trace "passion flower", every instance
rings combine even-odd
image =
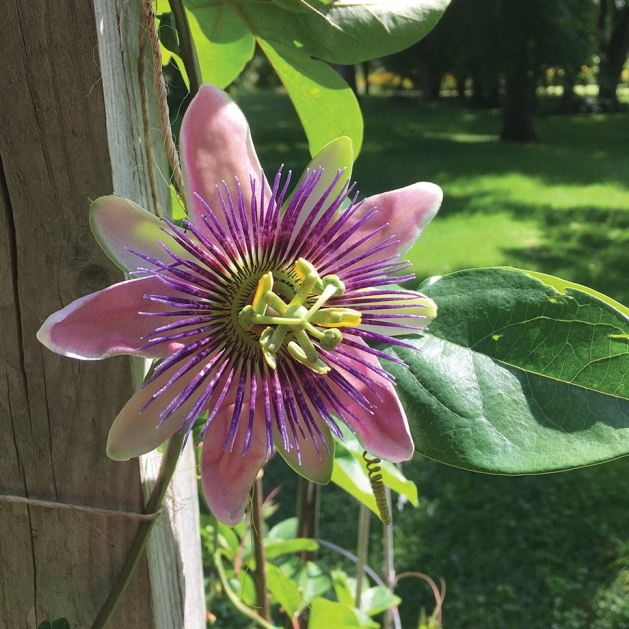
[[[437,313],[433,302],[419,293],[391,286],[413,278],[399,256],[416,241],[441,204],[440,188],[423,182],[360,201],[349,184],[353,156],[350,139],[341,137],[322,148],[289,195],[290,175],[277,174],[269,187],[252,144],[248,125],[242,111],[218,88],[204,84],[188,108],[181,128],[181,145],[189,215],[180,226],[158,219],[129,200],[110,195],[92,203],[90,221],[99,244],[131,279],[75,301],[46,320],[37,336],[53,352],[90,361],[124,353],[159,360],[152,374],[115,419],[108,438],[107,454],[120,461],[151,451],[177,431],[190,431],[199,417],[203,421],[202,482],[210,508],[221,522],[232,525],[242,520],[249,490],[259,470],[276,449],[295,471],[319,484],[330,480],[334,453],[334,435],[341,437],[340,423],[347,425],[368,452],[393,462],[411,458],[414,447],[392,380],[378,359],[398,360],[368,345],[369,341],[404,344],[397,336],[422,330]]]

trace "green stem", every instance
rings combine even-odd
[[[396,576],[394,562],[393,529],[392,525],[383,524],[384,563],[384,579],[387,587],[393,592],[395,588]],[[382,629],[391,629],[392,626],[396,629],[401,629],[399,614],[396,607],[387,609],[384,614],[383,625]],[[387,485],[384,488],[389,513],[393,513],[391,490]]]
[[[320,509],[320,490],[321,486],[306,479],[305,477],[298,476],[298,501],[297,510],[298,522],[297,537],[304,538],[314,538],[318,536]],[[314,551],[302,551],[300,558],[304,564],[308,561],[314,560]]]
[[[139,524],[135,537],[112,589],[92,624],[91,629],[101,629],[105,627],[119,604],[121,599],[129,584],[145,548],[150,534],[157,518],[149,521],[144,521]],[[144,509],[144,513],[156,513],[162,505],[168,486],[173,475],[181,452],[185,433],[177,433],[168,440],[166,450],[162,459],[160,470],[153,489]]]
[[[221,551],[217,550],[214,554],[214,562],[216,566],[225,592],[229,599],[236,609],[249,618],[253,620],[265,629],[275,629],[274,625],[264,619],[253,610],[243,603],[230,587],[229,583],[222,560]]]
[[[361,503],[360,507],[358,536],[357,551],[356,578],[356,586],[355,607],[360,609],[362,592],[362,585],[364,576],[363,573],[367,558],[369,545],[370,509]]]
[[[193,98],[196,95],[202,82],[202,78],[199,63],[186,12],[184,5],[183,0],[169,0],[169,5],[174,15],[179,38],[180,55],[187,73],[190,84],[190,93]]]
[[[253,545],[256,564],[255,574],[256,604],[261,617],[268,621],[271,621],[271,615],[267,585],[267,579],[266,556],[263,540],[264,534],[264,521],[262,512],[263,502],[263,494],[262,471],[261,471],[255,481],[252,490],[252,506],[251,513]]]

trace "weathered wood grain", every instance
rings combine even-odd
[[[39,344],[34,335],[46,316],[77,298],[123,278],[93,241],[88,222],[89,199],[114,191],[149,205],[137,82],[137,54],[138,4],[124,0],[7,0],[3,5],[0,40],[0,493],[139,512],[143,505],[140,461],[119,463],[108,460],[103,450],[112,420],[132,392],[129,360],[121,357],[97,363],[76,361],[55,355]],[[109,590],[137,526],[123,519],[0,503],[0,629],[35,629],[42,620],[68,617],[73,628],[88,627]],[[146,558],[110,624],[117,629],[167,627],[184,628],[155,620]],[[165,568],[153,578],[181,593],[182,576],[171,562],[172,575]],[[184,621],[186,629],[201,627],[202,610],[197,603]],[[198,531],[186,543],[195,544]],[[181,605],[186,593],[173,604]]]

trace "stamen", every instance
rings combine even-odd
[[[361,315],[358,311],[343,307],[323,308],[327,301],[334,297],[342,296],[346,287],[337,275],[331,275],[321,278],[313,264],[300,257],[295,263],[294,268],[300,283],[290,303],[286,304],[280,296],[273,292],[274,280],[272,272],[268,272],[259,279],[252,303],[242,308],[238,316],[238,323],[243,330],[250,331],[257,325],[268,326],[261,332],[259,341],[263,355],[268,366],[275,370],[277,366],[277,355],[287,340],[287,352],[298,362],[306,366],[317,374],[327,374],[331,368],[319,358],[317,349],[310,338],[309,334],[318,341],[324,350],[333,351],[343,339],[339,327],[355,327],[361,323]],[[313,294],[319,295],[315,302],[309,308],[305,305]],[[320,331],[316,326],[330,329]]]

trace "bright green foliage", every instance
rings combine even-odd
[[[308,629],[322,629],[330,627],[335,627],[335,629],[368,629],[372,628],[376,629],[380,626],[379,623],[372,621],[366,614],[355,608],[319,597],[313,600],[310,612],[310,617]]]
[[[366,577],[364,577],[361,595],[360,610],[368,616],[374,616],[383,612],[388,609],[401,603],[401,599],[393,594],[389,588],[379,585],[369,588],[369,583]],[[346,573],[341,570],[334,570],[331,574],[335,592],[340,603],[351,607],[354,604],[356,595],[356,579],[349,577]]]
[[[440,311],[428,334],[410,341],[418,351],[392,348],[409,366],[408,371],[395,365],[388,367],[397,379],[399,393],[406,408],[418,451],[435,460],[468,469],[505,474],[523,474],[555,471],[593,464],[629,453],[629,345],[629,317],[594,295],[566,285],[564,293],[523,272],[507,269],[477,269],[448,275],[424,288],[424,292],[437,302]]]
[[[231,4],[227,3],[208,4],[208,6],[200,7],[193,13],[188,11],[188,18],[199,60],[199,64],[203,81],[212,83],[222,88],[226,87],[241,73],[248,61],[252,58],[255,46],[254,38],[240,18]]]
[[[343,426],[343,441],[337,440],[332,481],[356,499],[372,510],[375,514],[379,513],[376,504],[370,482],[365,461],[362,454],[364,450],[350,431]],[[381,461],[379,465],[383,483],[394,491],[403,495],[416,507],[418,503],[417,487],[398,470],[396,466],[386,461]]]
[[[316,155],[320,149],[332,140],[342,135],[352,138],[354,154],[358,156],[363,140],[363,120],[359,105],[352,91],[339,74],[326,63],[313,59],[300,48],[283,44],[272,44],[268,41],[259,38],[258,43],[286,88],[297,112],[309,142],[310,155]]]
[[[211,0],[187,0],[186,4],[190,10],[190,22],[204,80],[224,88],[236,78],[253,55],[255,42],[262,49],[284,85],[301,120],[312,155],[331,140],[341,135],[351,136],[354,146],[354,156],[358,155],[362,144],[363,124],[361,112],[355,95],[337,72],[325,62],[351,64],[392,53],[410,45],[425,36],[436,23],[450,0],[394,0],[386,3],[369,1],[355,3],[294,0],[276,0],[270,2]]]

